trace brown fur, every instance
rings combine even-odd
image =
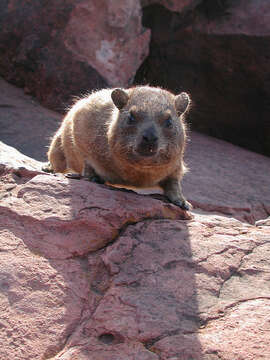
[[[104,181],[117,184],[123,184],[141,187],[160,185],[164,190],[165,195],[174,203],[187,210],[188,204],[182,194],[180,181],[185,171],[183,159],[186,137],[183,115],[189,106],[190,100],[186,92],[176,96],[166,90],[145,86],[127,89],[106,89],[95,92],[77,101],[64,118],[62,124],[52,140],[48,153],[49,162],[54,172],[63,172],[74,171],[91,179],[97,175]]]

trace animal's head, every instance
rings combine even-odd
[[[183,114],[188,110],[190,103],[190,99],[187,93],[183,92],[176,96],[166,90],[146,86],[130,88],[129,90],[118,89],[114,89],[111,94],[112,100],[116,108],[115,117],[110,125],[109,132],[109,141],[111,149],[116,156],[124,161],[128,161],[136,166],[151,166],[164,165],[178,158],[183,152],[185,141],[185,128],[183,120]]]

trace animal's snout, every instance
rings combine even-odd
[[[157,132],[154,126],[151,126],[143,131],[141,135],[140,141],[138,146],[137,151],[140,155],[145,156],[153,156],[157,153],[158,149],[158,140],[159,140]]]
[[[158,140],[157,132],[156,131],[154,127],[150,127],[143,132],[142,137],[142,141],[146,144],[156,144]]]

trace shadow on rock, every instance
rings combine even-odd
[[[187,224],[187,214],[175,206],[149,196],[138,195],[132,192],[112,189],[102,185],[45,174],[37,175],[37,171],[23,171],[3,168],[1,179],[5,189],[0,208],[2,229],[0,286],[3,295],[2,304],[7,310],[3,319],[4,335],[8,340],[0,351],[1,356],[11,353],[14,358],[27,359],[31,358],[80,359],[146,359],[168,359],[176,356],[180,359],[200,358],[200,345],[195,334],[201,323],[197,313],[196,288]],[[20,347],[12,348],[12,344],[15,340],[23,343]],[[181,341],[173,342],[175,337],[180,337]]]

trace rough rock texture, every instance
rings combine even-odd
[[[183,179],[184,194],[191,200],[194,206],[209,211],[217,211],[234,217],[240,220],[253,223],[257,220],[267,217],[270,213],[270,190],[269,186],[270,162],[269,158],[259,154],[254,153],[220,140],[192,132],[187,148],[185,159],[190,171]]]
[[[195,23],[195,28],[201,32],[210,35],[235,35],[258,36],[269,36],[270,32],[269,14],[270,10],[270,3],[266,0],[239,0],[235,1],[229,0],[231,1],[224,1],[219,4],[214,5],[213,1],[205,2],[204,8],[206,15],[208,14],[208,19],[206,16],[202,16],[200,20],[202,22]]]
[[[141,19],[141,7],[138,1],[129,0],[113,1],[115,0],[103,1],[83,1],[74,7],[71,13],[69,21],[64,31],[63,37],[65,46],[70,50],[71,54],[92,67],[103,77],[110,86],[126,86],[132,82],[138,67],[142,62],[148,53],[148,46],[150,38],[150,30],[142,30]]]
[[[46,174],[42,174],[29,180],[29,171],[27,171],[27,184],[16,189],[16,177],[24,176],[25,170],[18,169],[7,186],[8,192],[11,188],[11,193],[2,194],[2,206],[8,205],[11,212],[15,212],[23,217],[32,217],[34,221],[32,225],[32,233],[28,241],[28,245],[37,251],[41,251],[51,257],[59,257],[56,252],[61,249],[63,257],[70,257],[74,255],[81,255],[88,251],[94,251],[105,245],[116,237],[121,229],[129,223],[135,223],[145,218],[181,218],[181,210],[177,212],[177,208],[168,203],[162,206],[160,201],[141,195],[141,205],[143,210],[136,206],[136,194],[118,190],[109,190],[105,187],[100,187],[95,184],[84,181],[70,180],[62,176],[50,176]],[[34,239],[41,236],[43,240],[37,246]],[[11,195],[16,192],[15,198]],[[69,240],[65,238],[67,233]],[[125,203],[125,207],[120,206]],[[12,225],[12,221],[7,224]],[[60,201],[63,197],[64,202]]]
[[[254,360],[269,359],[270,329],[269,315],[270,303],[269,269],[270,255],[270,228],[266,223],[255,226],[212,213],[194,212],[192,219],[182,220],[188,215],[178,208],[161,200],[82,181],[68,180],[61,176],[38,174],[40,163],[20,156],[18,164],[13,160],[10,164],[4,153],[11,150],[3,145],[1,149],[0,170],[1,175],[0,228],[0,307],[1,311],[0,358],[17,360],[40,359],[71,360],[221,360]]]
[[[268,218],[260,220],[259,220],[255,223],[257,227],[258,226],[270,226],[270,217],[268,217]]]
[[[33,2],[22,2],[18,0],[8,0],[0,2],[0,75],[24,88],[26,92],[32,93],[44,104],[54,109],[61,110],[69,103],[72,96],[94,89],[109,86],[126,86],[131,83],[138,68],[148,53],[148,46],[150,39],[150,31],[142,28],[140,2],[131,0],[111,1],[101,0],[97,1],[79,0],[81,1],[61,0],[56,2],[51,0],[44,2],[40,0]]]
[[[183,90],[191,92],[194,106],[191,117],[191,123],[193,128],[213,136],[218,137],[255,151],[270,155],[270,129],[269,120],[270,102],[270,83],[268,74],[270,51],[269,37],[270,33],[270,2],[266,0],[230,0],[226,1],[204,0],[195,8],[184,13],[173,12],[158,4],[154,4],[144,8],[143,25],[151,29],[151,37],[150,54],[138,71],[136,79],[137,83],[146,82],[155,85],[161,85],[177,92]]]

